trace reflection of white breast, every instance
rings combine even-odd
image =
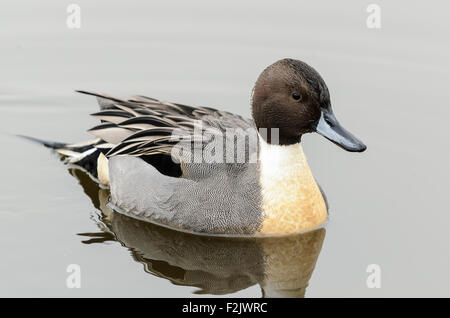
[[[260,137],[260,181],[262,193],[262,208],[264,212],[264,218],[260,232],[265,234],[286,233],[290,233],[312,228],[321,224],[326,220],[327,216],[326,206],[320,190],[313,177],[300,143],[287,146],[274,145],[268,144]]]

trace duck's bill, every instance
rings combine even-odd
[[[320,119],[316,127],[316,132],[323,136],[332,142],[344,149],[351,152],[362,152],[366,150],[366,146],[358,139],[340,125],[335,116],[330,108],[322,111]]]

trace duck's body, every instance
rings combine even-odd
[[[222,234],[276,234],[296,232],[318,226],[327,219],[327,210],[325,201],[310,169],[300,143],[301,135],[315,130],[350,151],[362,151],[366,148],[335,122],[330,108],[328,91],[322,79],[312,68],[299,61],[286,59],[274,64],[263,72],[256,85],[253,100],[253,111],[254,121],[245,119],[240,116],[206,107],[194,107],[164,102],[141,96],[126,101],[99,94],[84,92],[98,97],[101,111],[93,115],[103,122],[89,131],[98,138],[90,142],[76,145],[52,145],[62,154],[69,157],[70,161],[84,167],[103,184],[111,188],[111,202],[129,215],[175,228],[196,232]],[[189,152],[179,152],[180,140],[173,136],[189,137]],[[271,131],[262,134],[260,128],[279,129],[279,137]],[[243,144],[236,140],[243,136],[248,142]],[[222,146],[210,149],[212,144]],[[224,150],[223,154],[217,152],[219,148]]]
[[[323,223],[327,216],[326,204],[320,190],[313,177],[300,146],[279,146],[284,148],[270,154],[264,154],[259,162],[241,165],[219,164],[211,165],[204,177],[196,180],[164,176],[152,166],[137,158],[126,156],[112,158],[109,163],[111,186],[111,200],[113,204],[132,215],[169,226],[197,232],[228,234],[269,234],[292,233],[315,227]],[[277,161],[284,164],[282,169],[271,168]],[[290,151],[290,157],[277,157]],[[266,159],[265,155],[272,156]],[[299,149],[287,149],[293,147]]]

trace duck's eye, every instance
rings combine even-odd
[[[293,93],[292,96],[293,99],[296,100],[300,100],[301,99],[301,95],[297,93]]]

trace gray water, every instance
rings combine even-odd
[[[290,280],[295,282],[292,296],[315,297],[332,296],[449,296],[450,272],[448,191],[450,187],[448,121],[450,66],[448,2],[377,1],[381,8],[381,29],[368,29],[366,23],[368,1],[224,1],[218,4],[207,1],[77,1],[81,8],[81,29],[69,29],[66,25],[68,1],[3,1],[0,5],[0,136],[2,149],[0,172],[0,296],[100,296],[175,297],[213,295],[260,297],[263,291],[267,297]],[[68,169],[48,150],[12,135],[23,134],[51,140],[74,142],[90,138],[85,131],[97,123],[87,115],[97,110],[95,99],[74,93],[74,89],[89,89],[123,97],[139,94],[192,105],[206,105],[249,116],[250,93],[256,77],[268,65],[285,56],[304,60],[320,72],[329,87],[335,112],[341,122],[369,146],[363,154],[346,153],[316,134],[304,137],[304,148],[315,176],[325,190],[330,204],[330,219],[325,230],[282,241],[209,241],[173,233],[118,216],[103,206],[105,194],[82,175],[70,176]],[[78,264],[81,268],[81,289],[69,289],[66,285],[68,264]],[[367,288],[368,264],[378,264],[381,270],[381,288]],[[280,269],[270,263],[270,255],[293,256]],[[184,245],[185,255],[174,247]],[[264,275],[272,277],[271,287]]]

